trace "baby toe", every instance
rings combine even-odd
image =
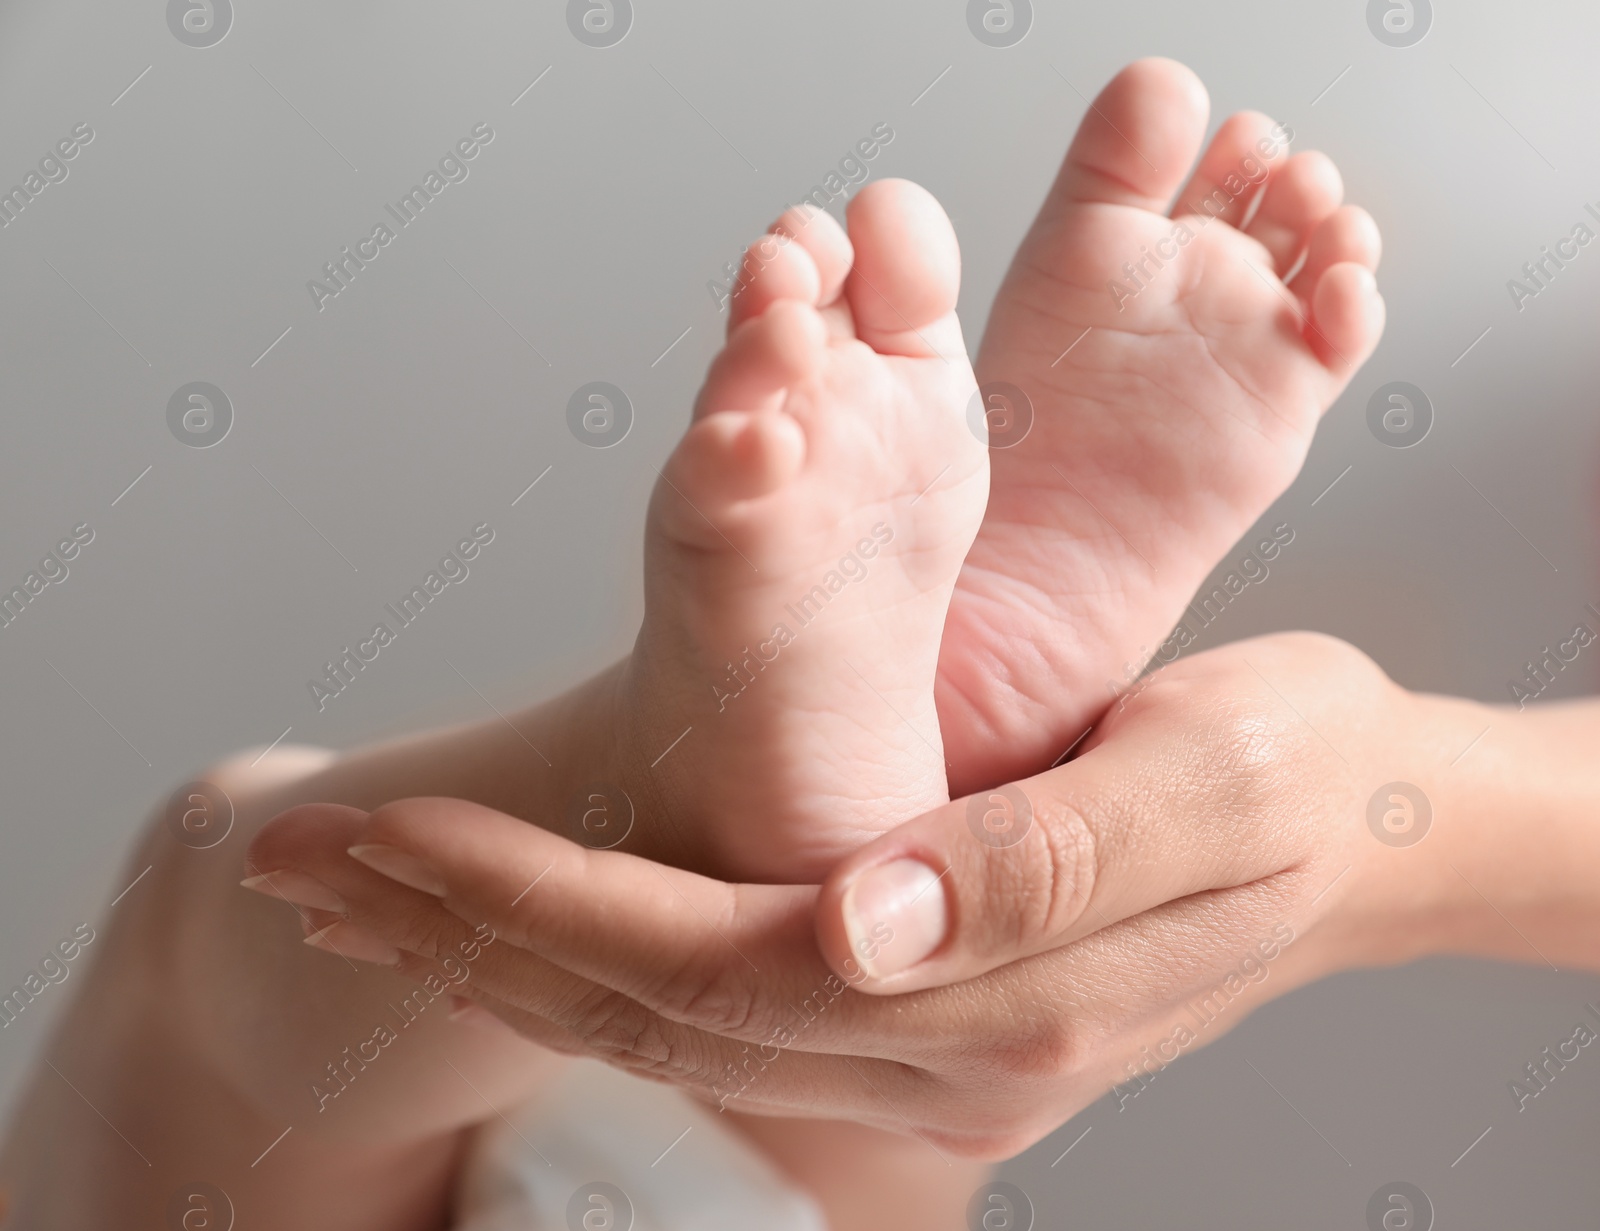
[[[959,328],[954,317],[960,278],[959,246],[950,220],[935,198],[923,188],[905,180],[882,180],[863,189],[848,207],[849,232],[856,259],[845,286],[859,338],[881,354],[928,357],[947,353],[952,345],[959,346]]]

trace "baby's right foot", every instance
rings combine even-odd
[[[701,870],[762,881],[814,881],[847,852],[948,797],[933,686],[949,598],[986,506],[987,453],[966,422],[975,385],[955,313],[960,261],[953,229],[933,197],[911,183],[889,180],[862,189],[848,210],[849,237],[826,214],[790,212],[781,224],[793,241],[768,240],[734,306],[727,346],[711,367],[691,428],[665,467],[653,498],[647,532],[645,621],[622,688],[629,754],[619,785],[645,795],[649,815],[680,833],[642,835],[644,849]]]

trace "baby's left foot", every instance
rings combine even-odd
[[[661,473],[647,527],[645,621],[624,679],[632,780],[649,803],[650,824],[682,826],[683,841],[664,845],[675,862],[756,881],[812,881],[862,842],[948,798],[933,684],[951,591],[982,517],[987,491],[987,453],[967,421],[975,386],[955,312],[960,258],[950,221],[926,190],[888,179],[863,189],[848,209],[848,237],[827,214],[789,214],[781,224],[794,240],[768,238],[733,306],[728,344],[712,365],[690,428]]]

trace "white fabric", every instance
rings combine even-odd
[[[538,1098],[480,1129],[458,1190],[456,1231],[827,1231],[827,1225],[813,1201],[785,1179],[713,1110],[668,1086],[639,1079],[592,1061],[575,1062]],[[619,1188],[632,1206],[631,1226],[599,1200],[582,1199],[588,1222],[579,1213],[569,1224],[569,1207],[578,1189],[597,1181]]]

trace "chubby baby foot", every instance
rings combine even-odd
[[[790,211],[745,262],[746,279],[733,301],[726,347],[712,364],[689,431],[661,472],[646,529],[646,618],[622,685],[632,772],[623,786],[646,795],[649,815],[677,832],[646,836],[689,866],[756,881],[813,881],[843,855],[892,825],[946,800],[946,773],[933,690],[939,645],[953,588],[986,506],[987,454],[966,421],[975,386],[955,312],[959,251],[947,217],[929,193],[909,182],[889,180],[866,187],[848,208],[848,235],[825,213]]]
[[[1171,60],[1145,60],[1119,73],[1094,102],[997,298],[976,367],[987,396],[996,381],[1015,386],[1032,402],[1032,424],[1016,405],[995,443],[989,510],[954,598],[940,665],[938,705],[956,796],[1033,771],[1069,746],[1111,699],[1108,690],[1162,646],[1200,581],[1297,475],[1318,421],[1376,345],[1385,315],[1373,276],[1380,250],[1377,229],[1365,211],[1341,204],[1342,184],[1332,161],[1319,153],[1288,154],[1290,130],[1255,112],[1225,121],[1180,194],[1204,135],[1209,102],[1195,74]]]

